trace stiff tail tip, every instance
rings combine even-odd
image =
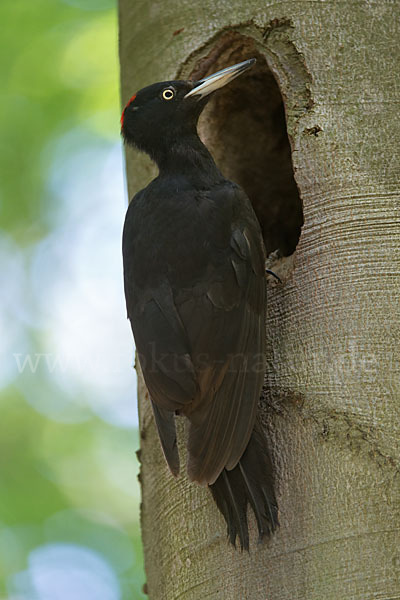
[[[259,542],[272,535],[279,525],[278,516],[278,509],[274,491],[274,483],[272,463],[264,441],[259,431],[257,427],[253,432],[248,445],[241,459],[235,468],[229,471],[224,469],[214,484],[209,486],[214,500],[225,519],[227,526],[228,537],[232,545],[236,546],[236,540],[238,536],[241,550],[249,550],[249,535],[247,517],[247,506],[251,506],[256,518],[259,535]]]

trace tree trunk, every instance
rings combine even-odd
[[[265,545],[257,545],[255,520],[250,515],[251,553],[242,553],[227,544],[224,523],[207,490],[188,482],[184,471],[176,481],[168,472],[156,434],[146,389],[139,385],[141,446],[142,524],[148,595],[153,600],[222,598],[259,600],[400,599],[400,534],[399,421],[400,371],[399,365],[400,311],[398,298],[400,265],[399,186],[399,31],[400,5],[394,0],[265,2],[259,0],[147,1],[120,0],[120,41],[123,105],[137,89],[157,81],[211,72],[250,56],[258,56],[257,70],[212,102],[200,125],[201,133],[225,175],[244,185],[262,224],[268,252],[280,248],[270,262],[283,279],[283,285],[268,285],[268,364],[264,397],[260,401],[263,421],[275,461],[281,527]],[[128,150],[127,159],[130,197],[157,173],[147,157]],[[183,458],[185,431],[179,423],[180,451]],[[287,133],[280,112],[284,100]],[[305,223],[294,255],[302,221],[301,206]]]

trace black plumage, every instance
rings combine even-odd
[[[122,116],[122,132],[127,142],[148,153],[159,167],[159,176],[134,197],[127,211],[123,236],[124,282],[127,308],[145,381],[149,391],[162,448],[171,471],[176,476],[179,471],[179,459],[176,441],[175,418],[180,415],[189,419],[187,472],[193,481],[210,486],[212,494],[228,525],[228,535],[233,544],[238,535],[241,547],[248,548],[247,505],[251,505],[256,516],[260,537],[273,532],[278,523],[271,462],[256,419],[258,401],[263,383],[265,363],[265,252],[259,224],[247,196],[239,186],[225,179],[197,135],[197,120],[211,93],[251,66],[252,61],[247,61],[198,82],[173,81],[154,84],[138,92],[127,105]]]

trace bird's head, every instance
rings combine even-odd
[[[177,141],[196,133],[197,122],[201,112],[213,92],[224,86],[249,68],[255,63],[255,59],[250,59],[240,63],[224,69],[198,81],[185,81],[179,80],[156,83],[140,90],[130,100],[123,111],[121,119],[121,132],[126,142],[149,154],[154,158],[157,149],[167,153],[169,148]]]

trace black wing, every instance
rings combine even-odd
[[[124,267],[127,307],[145,380],[155,407],[156,420],[165,455],[172,471],[177,473],[177,455],[173,412],[187,415],[190,422],[188,444],[188,473],[191,478],[201,483],[214,483],[223,468],[235,468],[247,445],[254,426],[258,400],[263,381],[265,366],[265,298],[264,249],[259,225],[248,199],[238,187],[227,182],[216,190],[187,198],[184,193],[178,202],[150,205],[146,207],[146,193],[128,213],[124,230]],[[143,223],[145,216],[148,224],[147,236],[138,230],[135,223]],[[147,199],[155,203],[156,195],[153,188]],[[151,231],[159,233],[151,248]],[[163,228],[159,226],[159,219],[164,221]]]

